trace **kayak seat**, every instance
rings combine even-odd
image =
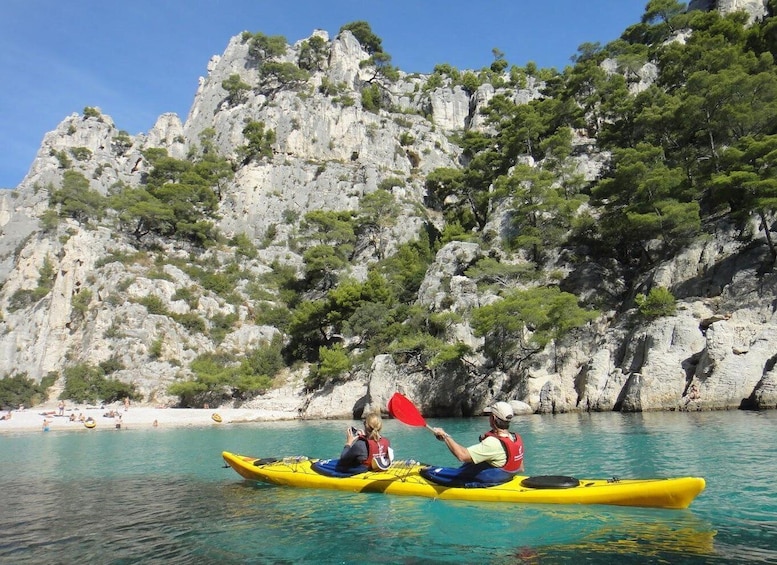
[[[420,475],[431,482],[442,486],[472,488],[485,488],[505,483],[513,479],[514,475],[499,468],[487,467],[480,465],[465,464],[457,468],[447,467],[425,467],[420,470]]]
[[[363,465],[352,467],[348,467],[341,465],[339,459],[327,459],[313,462],[311,465],[311,469],[324,476],[341,478],[350,477],[368,471],[367,466]]]
[[[574,477],[554,475],[547,476],[537,476],[529,477],[521,481],[521,486],[537,489],[558,489],[573,488],[579,486],[580,481]]]

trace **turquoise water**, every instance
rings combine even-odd
[[[598,506],[482,504],[403,497],[283,488],[246,482],[224,465],[219,453],[224,450],[258,456],[304,455],[331,458],[340,452],[347,422],[294,422],[208,426],[203,428],[103,430],[0,435],[0,563],[219,563],[223,564],[360,563],[501,563],[505,564],[596,563],[777,563],[777,491],[773,477],[777,452],[777,412],[722,412],[687,414],[666,413],[521,416],[513,427],[524,436],[529,474],[565,474],[589,478],[694,475],[706,477],[708,487],[687,510],[644,509]],[[388,420],[384,427],[400,457],[451,466],[456,462],[428,431]],[[480,433],[487,420],[431,420],[466,445]]]

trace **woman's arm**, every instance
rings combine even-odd
[[[355,466],[363,464],[367,460],[368,452],[367,446],[365,441],[354,440],[352,444],[346,443],[344,446],[340,456],[341,463],[348,466]]]

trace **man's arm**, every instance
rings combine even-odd
[[[466,463],[472,463],[472,458],[467,448],[459,444],[448,434],[441,428],[434,428],[433,430],[436,436],[439,440],[444,441],[446,445],[453,455],[461,462]]]

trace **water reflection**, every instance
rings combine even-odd
[[[536,547],[537,558],[550,557],[555,559],[565,555],[580,557],[585,556],[589,561],[594,557],[620,562],[633,560],[642,563],[659,558],[664,562],[676,562],[689,559],[714,558],[717,554],[714,543],[716,532],[709,524],[694,518],[692,514],[688,514],[680,520],[674,519],[667,521],[646,521],[627,516],[620,516],[618,522],[605,524],[595,531],[575,542],[561,545],[549,545]]]

